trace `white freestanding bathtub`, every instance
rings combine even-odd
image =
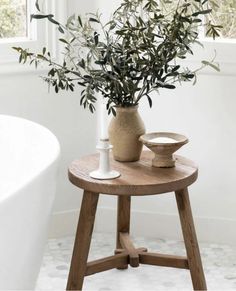
[[[47,129],[42,126],[30,121],[12,116],[0,115],[0,290],[30,290],[34,289],[38,273],[40,268],[44,247],[47,237],[48,226],[53,204],[55,193],[57,170],[60,151],[59,143],[54,135]]]

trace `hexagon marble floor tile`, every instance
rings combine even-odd
[[[83,290],[88,291],[153,291],[178,290],[182,291],[192,290],[190,275],[188,270],[183,270],[170,268],[142,265],[138,268],[132,268],[130,267],[126,270],[112,270],[86,277]],[[236,248],[224,245],[200,243],[200,247],[208,288],[208,290],[216,291],[231,290],[236,290]],[[42,266],[37,283],[36,290],[65,290],[74,239],[72,236],[59,239],[50,239],[46,248]],[[154,251],[162,253],[181,255],[185,255],[185,250],[183,242],[171,240],[144,238],[140,237],[133,240],[137,247],[147,247],[149,251]],[[115,236],[111,234],[107,234],[95,233],[92,241],[89,259],[95,259],[114,254]]]

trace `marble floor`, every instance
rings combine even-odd
[[[185,270],[143,265],[138,268],[131,268],[120,271],[115,269],[113,270],[86,277],[84,284],[84,290],[95,291],[140,291],[144,291],[187,290],[191,290],[191,282],[189,272]],[[202,243],[200,245],[206,278],[208,286],[208,290],[216,291],[231,290],[236,290],[236,250],[228,245],[208,244]],[[53,239],[49,240],[46,248],[42,266],[38,280],[36,290],[65,290],[66,283],[74,238],[69,237],[58,239]],[[135,245],[139,247],[145,246],[150,251],[154,251],[171,254],[185,255],[184,245],[182,241],[145,238],[139,237],[134,240]],[[114,254],[113,253],[115,242],[114,235],[107,234],[95,233],[91,245],[90,259],[95,259]]]

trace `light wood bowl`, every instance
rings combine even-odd
[[[188,143],[188,139],[184,135],[176,134],[178,133],[164,132],[157,132],[153,133],[150,133],[142,135],[139,140],[155,154],[155,156],[152,161],[152,166],[156,167],[165,168],[170,168],[175,166],[175,159],[173,156],[174,153],[185,144]],[[173,141],[167,142],[160,142],[152,141],[152,140],[158,138],[165,138],[175,140],[172,142]]]

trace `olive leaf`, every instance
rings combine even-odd
[[[222,26],[209,20],[212,13],[212,8],[216,3],[212,0],[193,0],[189,1],[183,0],[122,0],[119,6],[115,8],[110,20],[104,24],[99,13],[90,13],[85,17],[74,14],[70,16],[65,24],[60,23],[52,14],[42,14],[37,0],[35,4],[39,13],[31,15],[31,19],[39,20],[44,19],[55,25],[59,32],[58,40],[64,48],[62,52],[63,60],[59,62],[52,58],[51,53],[46,48],[42,48],[42,53],[35,53],[19,47],[14,47],[15,52],[19,53],[19,62],[32,64],[36,67],[41,63],[47,63],[49,68],[48,74],[42,78],[48,85],[54,87],[55,91],[66,90],[74,91],[77,85],[81,88],[80,105],[89,109],[92,114],[95,110],[96,96],[99,92],[106,100],[108,113],[115,115],[115,106],[127,107],[139,104],[145,96],[151,108],[153,104],[154,91],[158,92],[163,89],[174,90],[177,84],[184,82],[191,82],[196,83],[197,72],[206,66],[208,66],[219,72],[219,66],[213,61],[203,60],[200,67],[194,70],[185,67],[182,61],[194,53],[195,44],[203,46],[199,38],[199,27],[206,28],[206,34],[214,39],[219,36]]]

